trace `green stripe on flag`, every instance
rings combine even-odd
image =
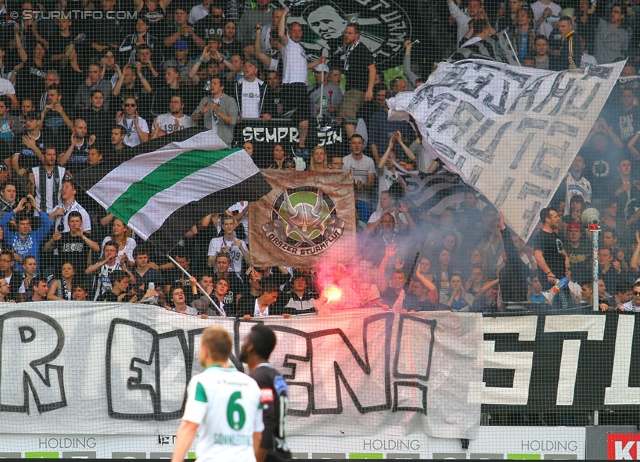
[[[130,185],[124,193],[118,197],[107,210],[112,213],[121,220],[126,223],[158,193],[174,185],[190,175],[202,169],[210,166],[242,149],[235,148],[212,151],[192,150],[184,152],[159,166],[139,181]]]

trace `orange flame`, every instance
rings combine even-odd
[[[327,303],[334,301],[339,301],[342,297],[342,290],[338,287],[334,285],[330,285],[325,291],[325,296],[327,300]]]

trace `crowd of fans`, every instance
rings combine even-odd
[[[503,310],[506,302],[546,303],[543,292],[565,275],[584,289],[570,294],[574,302],[591,303],[591,238],[580,223],[581,212],[590,205],[601,209],[603,230],[600,247],[601,309],[618,309],[632,298],[634,281],[640,274],[640,177],[640,120],[634,64],[638,59],[638,6],[633,3],[574,1],[559,5],[549,0],[539,0],[530,5],[522,1],[470,0],[462,5],[455,0],[415,2],[405,6],[418,25],[404,44],[403,75],[387,79],[368,46],[360,40],[364,25],[345,21],[338,33],[341,49],[313,60],[302,46],[316,30],[313,25],[290,21],[290,11],[268,0],[189,3],[175,0],[91,0],[27,3],[0,1],[0,175],[0,301],[95,300],[153,303],[185,314],[243,316],[308,314],[332,306],[323,294],[330,285],[340,289],[345,308],[364,305],[401,310]],[[545,260],[543,240],[534,236],[528,245],[510,234],[498,212],[470,189],[462,202],[436,211],[416,208],[406,196],[405,174],[437,172],[443,166],[426,153],[410,123],[387,121],[387,99],[424,83],[433,63],[466,50],[494,59],[496,33],[506,31],[523,66],[559,70],[630,58],[622,74],[628,81],[617,85],[601,115],[540,222],[542,232],[557,233],[562,273]],[[246,201],[203,218],[171,253],[179,267],[151,246],[139,241],[124,224],[75,187],[72,175],[149,140],[195,125],[216,133],[230,146],[242,146],[261,168],[318,171],[352,169],[358,218],[358,257],[349,265],[334,265],[329,272],[305,268],[252,266]],[[246,141],[237,127],[248,120],[255,124],[285,121],[298,127],[294,144],[263,145]],[[328,126],[344,129],[345,146],[321,147],[316,132]],[[79,12],[101,13],[77,17]]]

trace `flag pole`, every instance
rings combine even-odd
[[[213,305],[219,313],[221,317],[226,317],[226,314],[222,310],[207,293],[196,279],[196,285],[205,296]],[[167,258],[176,265],[176,267],[180,269],[189,279],[192,277],[187,270],[185,270],[182,266],[178,264],[176,260],[167,253]]]
[[[421,252],[417,252],[414,258],[414,260],[410,270],[409,275],[405,283],[404,289],[408,289],[409,285],[412,280],[418,260],[420,253]]]

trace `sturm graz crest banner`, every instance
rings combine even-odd
[[[310,60],[316,60],[321,56],[327,56],[331,66],[335,66],[343,60],[343,31],[350,22],[357,22],[361,28],[361,42],[370,49],[379,67],[385,69],[400,64],[393,59],[404,52],[404,41],[411,38],[411,22],[407,11],[403,8],[401,0],[328,0],[308,1],[302,0],[293,2],[278,0],[274,3],[284,7],[289,7],[291,11],[288,22],[299,22],[303,28],[303,37],[301,43],[304,47]]]
[[[262,171],[265,178],[273,188],[271,192],[250,205],[250,238],[252,245],[252,262],[254,266],[266,266],[283,265],[297,267],[312,267],[318,259],[330,255],[335,262],[347,262],[355,255],[355,213],[352,172],[329,173],[277,171],[268,169]]]

